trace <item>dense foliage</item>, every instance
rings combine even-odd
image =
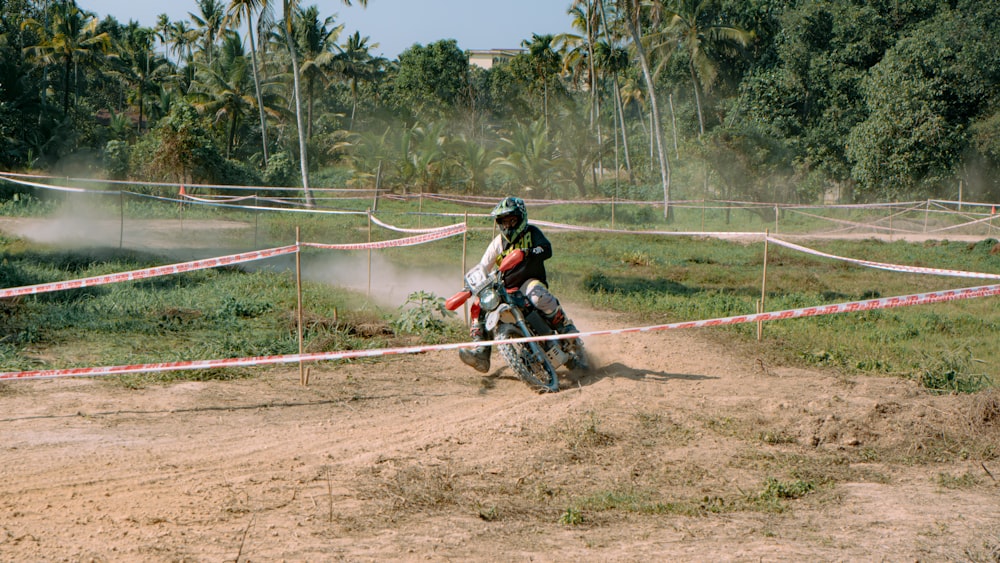
[[[393,61],[371,55],[377,40],[357,33],[341,38],[342,25],[316,7],[293,2],[195,0],[189,20],[171,21],[163,14],[154,29],[88,13],[71,0],[3,0],[0,7],[0,169],[79,173],[119,179],[302,186],[309,196],[309,176],[344,178],[324,171],[339,166],[354,185],[396,190],[549,196],[612,196],[670,200],[700,198],[815,202],[832,193],[845,202],[938,197],[995,200],[1000,196],[1000,51],[1000,5],[984,0],[576,0],[565,3],[576,34],[548,35],[542,30],[521,42],[520,53],[487,69],[469,65],[467,53],[451,38],[409,48]]]

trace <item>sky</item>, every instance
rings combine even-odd
[[[415,43],[425,45],[443,39],[455,39],[461,50],[520,48],[522,40],[531,38],[532,34],[556,34],[572,32],[571,19],[566,13],[572,1],[565,0],[368,0],[368,8],[347,7],[339,0],[302,0],[302,6],[319,5],[321,17],[336,15],[336,23],[345,25],[340,42],[356,31],[369,38],[369,44],[378,43],[371,53],[393,59]],[[167,2],[153,2],[146,0],[76,0],[79,7],[97,14],[99,18],[111,15],[124,25],[133,19],[147,27],[154,27],[159,14],[166,13],[171,21],[190,20],[189,12],[198,13],[196,0],[174,0]]]

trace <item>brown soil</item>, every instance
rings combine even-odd
[[[590,339],[587,344],[595,358],[596,372],[575,380],[568,377],[560,394],[536,395],[495,361],[494,372],[483,377],[461,364],[453,352],[311,366],[310,385],[300,386],[298,368],[262,369],[256,378],[231,381],[191,382],[129,390],[111,380],[71,379],[0,384],[0,561],[327,561],[331,560],[752,561],[1000,561],[1000,405],[996,396],[935,396],[902,379],[839,376],[835,373],[765,365],[749,350],[725,344],[721,332],[671,331]],[[571,312],[580,328],[594,330],[624,326],[617,318],[575,307]]]

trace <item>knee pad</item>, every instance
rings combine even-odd
[[[558,301],[547,289],[543,283],[535,278],[527,282],[522,286],[521,290],[524,294],[538,310],[547,315],[550,315],[558,309],[559,305]]]

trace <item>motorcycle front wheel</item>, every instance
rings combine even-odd
[[[511,344],[498,344],[497,348],[504,360],[521,380],[538,392],[550,392],[558,390],[558,383],[553,369],[545,363],[536,358],[530,347],[527,343],[515,343]],[[525,336],[520,329],[512,325],[503,325],[497,329],[496,339],[501,340],[521,338]]]

